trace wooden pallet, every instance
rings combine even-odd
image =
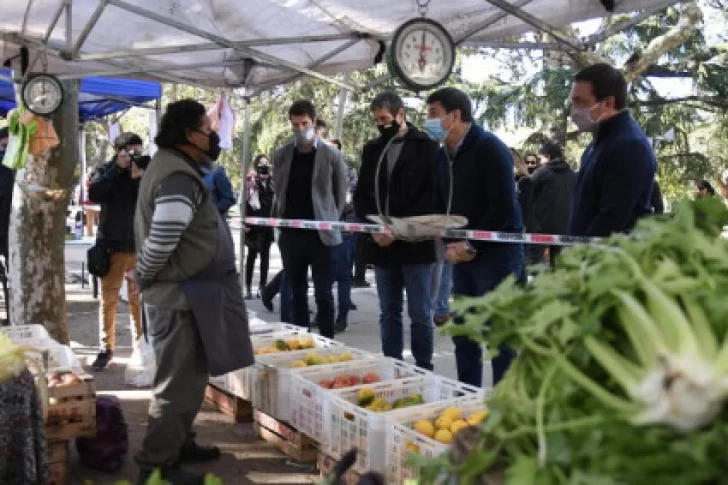
[[[212,405],[218,410],[231,417],[235,423],[248,422],[253,421],[253,410],[251,402],[233,395],[227,391],[219,388],[212,384],[208,384],[205,393],[205,400]]]
[[[69,463],[69,440],[48,441],[48,460],[50,485],[65,485],[68,483]]]
[[[320,473],[321,473],[322,479],[333,473],[338,461],[327,455],[321,452],[319,452],[317,456],[317,466]],[[343,476],[339,483],[343,485],[358,485],[362,475],[356,472],[352,469],[349,469]]]
[[[96,435],[96,392],[93,377],[89,375],[79,375],[83,382],[68,386],[49,388],[49,403],[47,411],[45,431],[48,442],[72,439],[78,437],[92,437]]]
[[[254,414],[254,428],[257,433],[262,439],[276,447],[288,456],[297,461],[306,462],[316,461],[318,451],[316,442],[299,431],[282,421],[278,420],[255,409]]]

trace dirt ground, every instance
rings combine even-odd
[[[80,464],[72,444],[71,484],[114,484],[120,480],[128,480],[135,484],[138,470],[131,457],[138,450],[145,431],[150,394],[149,390],[126,385],[124,381],[126,362],[131,354],[128,306],[120,300],[118,305],[117,348],[113,362],[104,372],[94,373],[90,368],[98,348],[98,300],[93,299],[91,290],[74,283],[67,285],[67,293],[70,333],[74,350],[89,373],[95,376],[98,394],[115,395],[121,400],[125,418],[129,428],[130,452],[125,466],[120,472],[110,475],[86,469]],[[223,479],[225,484],[306,484],[319,482],[320,478],[314,463],[296,463],[256,436],[250,423],[234,424],[230,418],[205,405],[195,421],[199,442],[205,444],[215,444],[221,448],[223,455],[219,461],[203,465],[185,466],[188,470],[200,473],[211,472]]]

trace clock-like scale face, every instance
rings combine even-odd
[[[417,19],[404,24],[394,37],[392,48],[392,53],[398,73],[406,83],[419,87],[426,88],[433,87],[445,81],[451,72],[454,61],[454,50],[453,43],[450,37],[439,24],[425,19]]]
[[[60,85],[55,80],[40,76],[35,78],[31,78],[26,84],[23,89],[23,99],[29,110],[37,114],[50,114],[56,111],[61,103],[63,94]]]

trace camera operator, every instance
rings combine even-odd
[[[117,302],[120,290],[127,272],[133,271],[136,265],[136,253],[134,239],[134,217],[140,180],[150,158],[141,155],[143,140],[135,133],[122,133],[114,142],[115,156],[97,170],[89,186],[89,200],[101,205],[101,210],[96,245],[102,247],[108,254],[108,272],[101,277],[102,297],[99,314],[100,326],[100,351],[92,366],[95,371],[103,371],[113,356],[115,345]],[[139,295],[129,294],[129,303],[132,325],[132,337],[135,344],[141,334],[141,315]]]

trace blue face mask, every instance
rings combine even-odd
[[[449,132],[443,129],[442,123],[442,119],[438,118],[424,120],[423,131],[433,140],[439,143],[443,143]]]

